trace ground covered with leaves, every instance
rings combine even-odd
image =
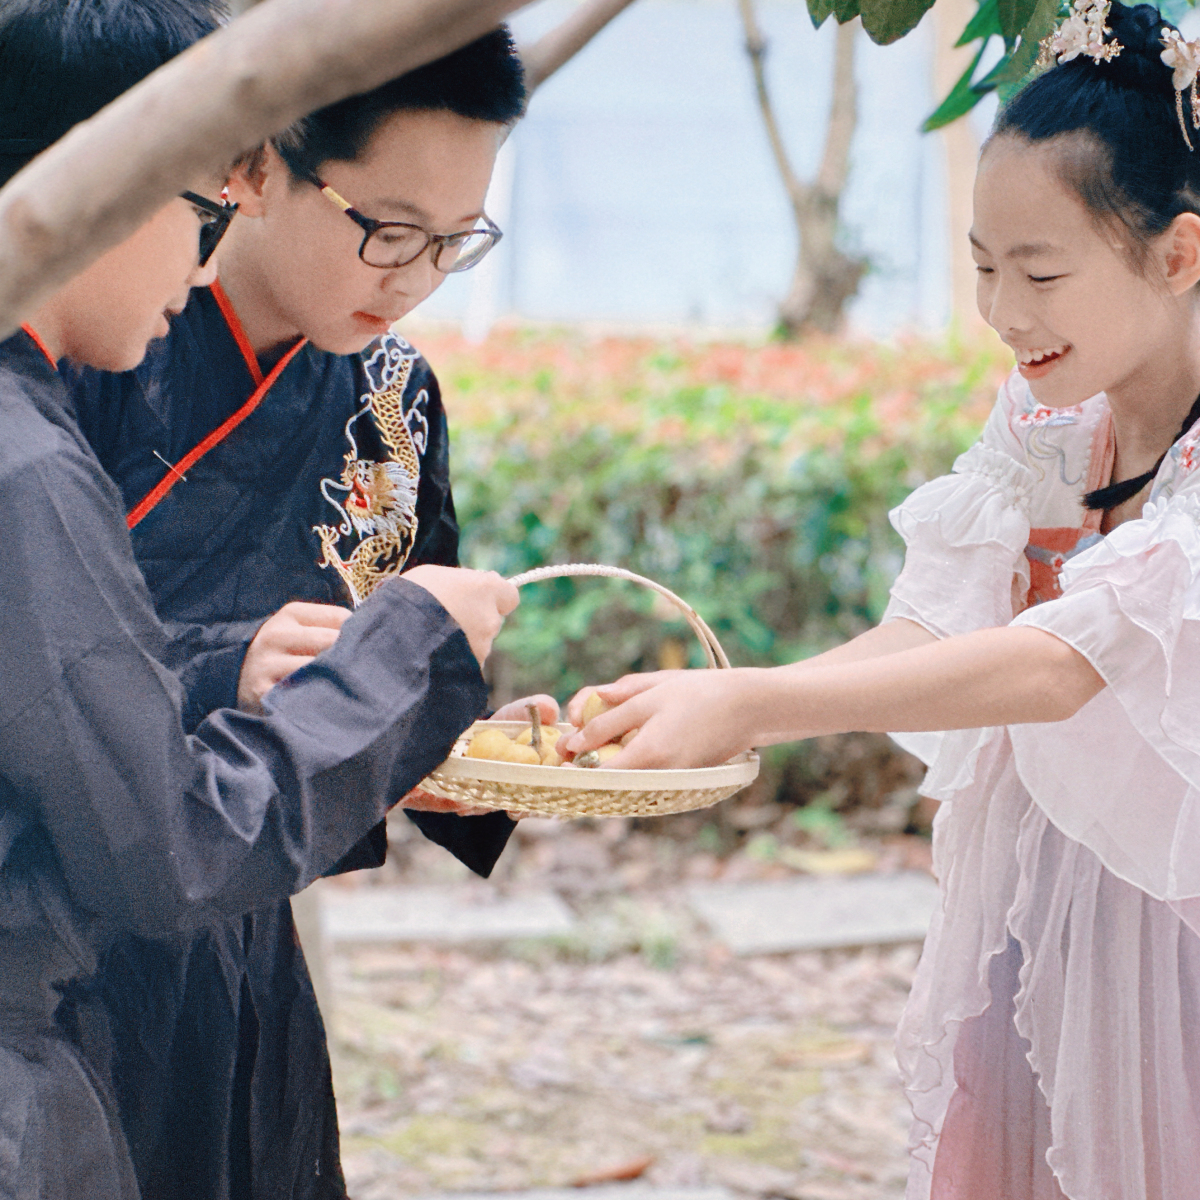
[[[749,843],[725,856],[703,849],[694,839],[620,821],[564,824],[535,820],[522,828],[491,885],[471,881],[445,856],[394,821],[391,862],[383,870],[338,884],[347,887],[437,883],[507,893],[551,889],[566,899],[579,920],[577,932],[556,942],[456,948],[428,945],[339,947],[331,958],[338,1088],[347,1174],[356,1200],[391,1200],[396,1194],[569,1185],[636,1175],[649,1184],[722,1184],[742,1194],[807,1200],[890,1200],[903,1194],[907,1106],[899,1090],[891,1042],[916,962],[915,946],[738,958],[716,943],[685,906],[681,891],[690,881],[774,879],[826,861],[833,867],[892,869],[928,862],[928,842],[903,835],[859,836],[835,852],[801,830],[787,842],[795,854],[763,855]]]

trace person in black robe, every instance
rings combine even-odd
[[[444,274],[406,275],[400,287],[356,257],[364,232],[308,183],[297,183],[272,145],[241,163],[230,189],[251,195],[221,251],[230,286],[195,290],[186,309],[134,373],[73,372],[73,388],[81,426],[124,495],[135,551],[162,619],[204,629],[200,653],[237,663],[245,643],[265,618],[290,601],[352,606],[361,603],[380,582],[420,563],[458,564],[458,531],[450,488],[447,426],[437,381],[424,358],[390,331],[361,350],[373,331],[347,312],[344,329],[334,326],[346,274],[358,274],[380,292],[353,301],[393,319],[424,297]],[[94,983],[74,996],[76,1019],[91,1027],[95,1061],[110,1063],[139,1177],[156,1197],[340,1197],[345,1194],[338,1156],[337,1122],[324,1029],[286,903],[168,944],[128,936],[112,946]],[[310,118],[278,140],[293,162],[311,154],[322,169],[340,155],[383,163],[368,184],[404,216],[403,202],[440,190],[450,194],[450,217],[476,213],[499,139],[524,106],[520,65],[503,30],[425,68]],[[513,825],[502,812],[478,818],[414,812],[418,824],[480,874],[488,874]],[[458,137],[486,166],[463,182],[425,179],[424,144],[394,145],[388,138],[423,135],[432,113],[437,137]],[[263,192],[287,205],[298,185],[311,192],[336,257],[323,263],[309,236],[300,266],[286,244],[296,222],[263,211]],[[281,303],[298,321],[281,331],[234,276],[273,280],[289,294]],[[338,869],[380,865],[387,848],[383,826]],[[195,717],[229,699],[194,687]],[[246,222],[254,246],[238,246],[239,223]]]
[[[332,869],[444,755],[487,702],[479,663],[516,593],[498,577],[426,565],[381,585],[340,628],[335,644],[263,697],[259,714],[218,710],[185,732],[185,689],[169,665],[196,640],[163,630],[134,559],[120,496],[83,436],[55,362],[64,357],[112,369],[132,368],[195,283],[212,281],[212,270],[197,266],[197,232],[221,207],[191,191],[46,301],[23,331],[0,344],[0,511],[5,517],[6,567],[0,585],[0,1196],[32,1200],[136,1200],[141,1194],[106,1069],[82,1050],[83,1031],[62,1020],[63,995],[88,982],[109,945],[130,932],[146,939],[171,938],[267,907]],[[10,0],[0,12],[0,166],[10,175],[47,131],[62,133],[196,38],[218,15],[204,0]],[[113,33],[127,33],[135,17],[135,45]]]

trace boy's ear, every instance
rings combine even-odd
[[[239,211],[243,216],[262,217],[264,210],[264,193],[270,168],[269,149],[265,144],[243,156],[233,165],[227,186],[230,200],[239,205]]]
[[[1189,212],[1177,216],[1164,236],[1166,284],[1173,294],[1181,296],[1200,282],[1200,216]]]

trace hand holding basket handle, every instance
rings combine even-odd
[[[481,571],[432,565],[419,565],[406,572],[404,578],[430,592],[462,628],[476,657],[482,665],[490,653],[493,641],[502,627],[504,618],[516,608],[519,602],[517,587],[494,571]]]

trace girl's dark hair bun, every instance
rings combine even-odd
[[[1164,49],[1162,37],[1164,28],[1174,28],[1153,5],[1147,4],[1128,7],[1114,0],[1111,6],[1107,23],[1113,34],[1105,41],[1121,43],[1122,52],[1108,63],[1093,64],[1107,73],[1109,81],[1119,86],[1132,87],[1148,92],[1165,94],[1173,98],[1172,71],[1162,62],[1161,55]],[[1081,57],[1080,61],[1092,67],[1091,60]]]
[[[1164,29],[1174,28],[1149,4],[1126,6],[1114,0],[1108,14],[1109,42],[1121,43],[1118,56],[1098,62],[1083,54],[1043,72],[1017,94],[999,114],[993,134],[1015,136],[1035,145],[1076,136],[1074,144],[1059,157],[1058,169],[1064,182],[1074,191],[1097,220],[1122,225],[1131,234],[1134,257],[1143,259],[1150,242],[1184,212],[1200,213],[1200,130],[1190,126],[1190,97],[1183,106],[1189,123],[1187,136],[1180,124],[1172,69],[1162,61]]]

